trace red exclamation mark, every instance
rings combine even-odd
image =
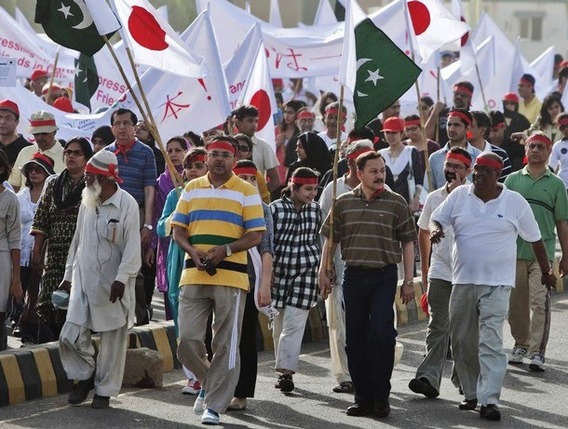
[[[206,92],[208,92],[207,88],[203,79],[202,78],[198,78],[198,81],[202,87],[203,87]],[[212,97],[209,95],[207,95],[207,100],[210,101]]]

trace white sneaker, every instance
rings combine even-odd
[[[205,397],[206,393],[204,389],[200,389],[198,396],[195,401],[193,409],[195,414],[200,415],[204,412],[205,406]]]
[[[203,414],[201,421],[202,424],[211,425],[218,425],[219,423],[219,414],[213,410],[209,408],[207,408]]]
[[[523,362],[523,358],[528,354],[527,349],[520,347],[514,347],[514,348],[509,356],[508,364],[522,364]]]
[[[539,353],[533,353],[530,358],[531,360],[529,367],[530,370],[540,372],[544,371],[543,365],[545,360],[543,355]]]

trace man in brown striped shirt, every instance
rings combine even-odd
[[[330,291],[332,275],[327,270],[328,256],[334,254],[337,243],[341,244],[342,259],[346,262],[343,287],[346,315],[346,347],[349,369],[355,389],[355,404],[347,408],[347,415],[361,416],[373,413],[378,417],[386,417],[390,414],[389,398],[391,385],[390,380],[394,363],[394,352],[397,332],[395,328],[393,307],[397,286],[397,263],[403,260],[405,273],[401,294],[402,302],[406,303],[414,299],[413,278],[414,251],[413,243],[416,239],[416,231],[412,214],[406,201],[399,195],[384,188],[385,164],[380,154],[368,151],[357,158],[357,175],[361,182],[359,186],[337,198],[333,219],[333,243],[329,247],[330,225],[332,219],[328,216],[321,231],[322,236],[326,237],[319,272],[320,289],[323,297]]]

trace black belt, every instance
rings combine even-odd
[[[247,273],[247,264],[237,263],[224,260],[217,264],[215,268],[238,272],[243,273]],[[195,262],[191,259],[186,259],[184,263],[184,268],[196,268]]]

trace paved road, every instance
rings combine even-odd
[[[565,333],[568,325],[568,295],[554,296],[552,332],[549,344],[548,359],[545,373],[530,373],[526,364],[522,367],[509,367],[502,396],[501,408],[503,415],[501,423],[482,421],[476,412],[458,411],[457,405],[461,398],[448,380],[450,369],[448,364],[439,399],[429,400],[412,393],[407,387],[422,356],[426,324],[420,323],[400,330],[399,339],[405,348],[401,363],[395,369],[392,382],[391,415],[387,420],[347,417],[344,411],[352,402],[352,395],[332,393],[334,381],[329,372],[329,351],[325,341],[304,346],[299,373],[295,377],[296,388],[292,394],[285,395],[273,387],[276,376],[273,371],[274,360],[271,353],[261,353],[256,398],[249,401],[248,411],[227,413],[221,417],[222,426],[229,428],[328,428],[332,425],[342,428],[369,428],[382,427],[405,428],[485,428],[491,427],[514,428],[568,428],[568,388],[567,363],[568,337]],[[194,397],[182,395],[183,375],[181,371],[165,374],[163,388],[150,390],[125,389],[118,398],[112,400],[110,410],[91,410],[88,402],[78,408],[66,405],[66,395],[0,408],[0,427],[5,428],[158,428],[204,427],[192,411]],[[510,348],[513,343],[506,328],[506,347]]]

